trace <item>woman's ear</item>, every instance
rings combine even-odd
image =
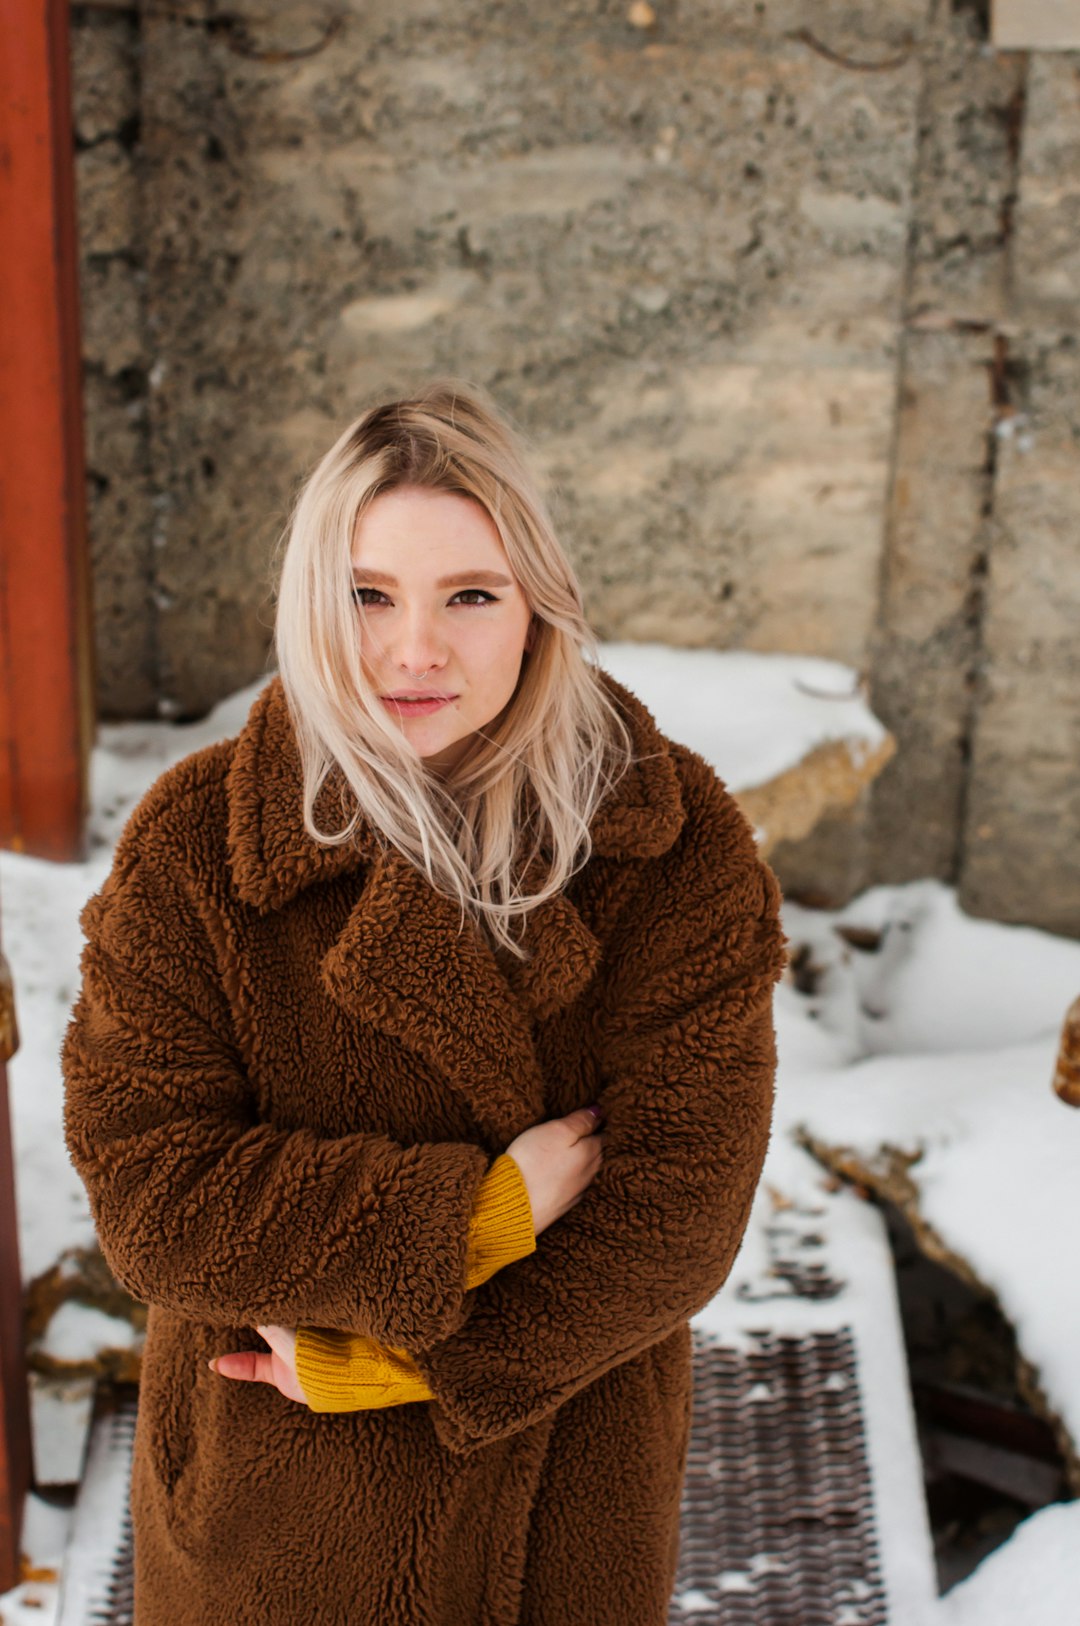
[[[534,644],[537,632],[537,619],[535,613],[531,618],[527,631],[524,644],[524,648],[525,652],[530,652]]]

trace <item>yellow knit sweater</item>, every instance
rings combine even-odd
[[[301,1327],[296,1334],[296,1373],[312,1412],[334,1412],[381,1408],[434,1396],[405,1349],[377,1344],[376,1340],[338,1330]],[[527,1187],[515,1159],[504,1153],[495,1160],[479,1187],[468,1230],[466,1291],[480,1285],[505,1265],[535,1251],[536,1241]]]

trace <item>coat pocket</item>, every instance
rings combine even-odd
[[[191,1458],[196,1421],[200,1363],[210,1377],[206,1362],[207,1331],[198,1324],[153,1307],[150,1315],[141,1362],[139,1389],[139,1433],[155,1477],[170,1498],[173,1494]]]

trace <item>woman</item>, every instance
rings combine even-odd
[[[278,593],[278,664],[239,735],[194,753],[159,777],[127,821],[107,882],[83,909],[82,987],[63,1044],[66,1138],[115,1276],[149,1306],[132,1482],[138,1626],[663,1626],[674,1581],[691,1400],[689,1318],[720,1290],[741,1240],[768,1144],[775,1060],[771,992],[786,960],[778,887],[734,801],[703,757],[664,736],[631,691],[598,669],[578,585],[515,435],[480,391],[439,382],[353,422],[308,477],[292,515]]]

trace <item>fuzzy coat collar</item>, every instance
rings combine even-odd
[[[275,674],[261,690],[238,737],[226,781],[229,812],[228,839],[233,881],[242,900],[262,913],[281,908],[306,886],[333,878],[377,857],[378,848],[369,826],[361,825],[353,844],[330,848],[317,845],[303,829],[300,762],[282,680]],[[639,758],[595,815],[591,828],[594,852],[601,856],[650,857],[666,851],[674,841],[684,817],[678,777],[667,740],[642,702],[602,669],[598,675],[611,696],[619,702]],[[321,788],[315,806],[316,822],[324,826],[340,822],[343,775],[335,768]]]
[[[467,927],[459,934],[460,910],[399,853],[381,853],[368,825],[361,826],[353,845],[322,848],[303,830],[299,755],[279,674],[261,690],[239,735],[226,779],[229,855],[234,887],[242,900],[263,915],[283,907],[306,888],[366,867],[363,888],[340,935],[321,960],[320,977],[329,994],[346,1010],[379,1024],[467,1088],[472,1108],[496,1139],[514,1134],[543,1109],[543,1088],[533,1044],[532,1024],[569,1004],[587,988],[601,957],[600,944],[564,890],[530,913],[523,945],[532,950],[531,960],[500,965],[483,936]],[[669,742],[640,699],[602,670],[599,678],[621,707],[639,757],[593,817],[593,852],[602,857],[650,858],[671,847],[685,819],[679,779]],[[316,822],[326,828],[342,821],[340,793],[344,777],[335,768],[321,789],[315,807]],[[486,1012],[481,1029],[474,1020],[477,1010]],[[499,1043],[490,1044],[494,1020]]]

